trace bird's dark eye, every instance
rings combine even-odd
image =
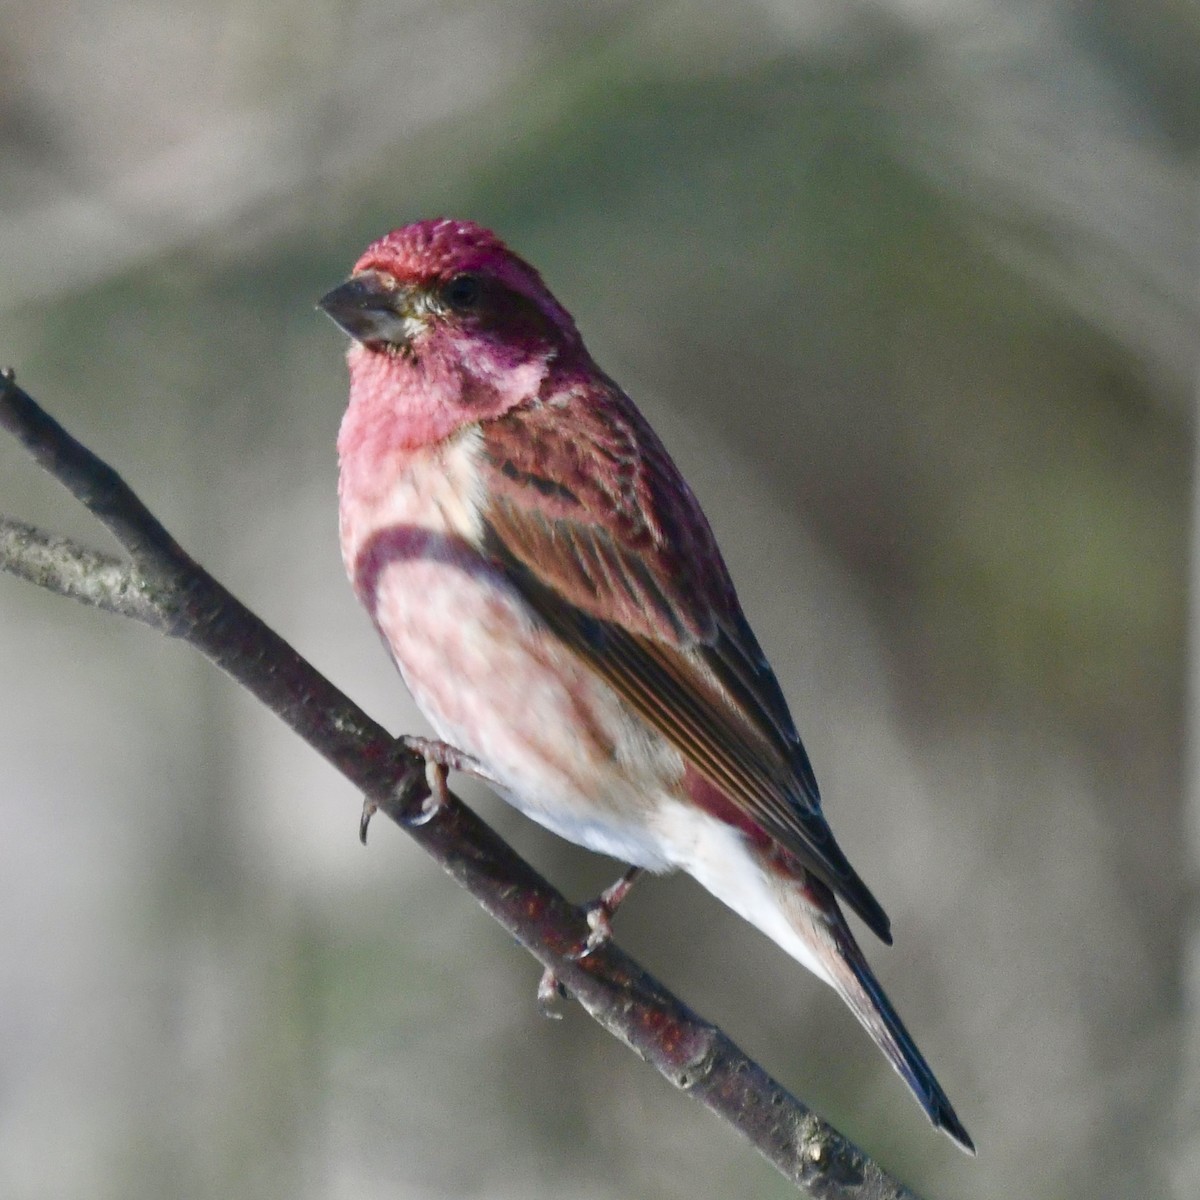
[[[478,307],[482,294],[482,286],[478,277],[471,274],[461,274],[451,279],[444,287],[443,296],[446,303],[450,308],[460,312],[470,311]]]

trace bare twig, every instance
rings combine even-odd
[[[141,592],[128,562],[80,545],[71,539],[51,534],[19,521],[0,516],[0,561],[6,571],[46,589],[107,611],[138,620],[164,631],[165,626],[158,608]]]
[[[12,520],[0,518],[0,568],[58,593],[136,619],[192,644],[261,700],[366,795],[368,803],[397,822],[529,950],[602,1026],[626,1043],[668,1079],[729,1122],[789,1179],[818,1200],[913,1200],[917,1198],[770,1077],[717,1028],[696,1015],[610,941],[582,959],[577,952],[590,936],[584,911],[569,903],[452,794],[431,820],[420,819],[427,790],[422,759],[368,717],[196,563],[181,548],[118,475],[58,425],[4,372],[0,377],[0,425],[8,430],[114,534],[131,558],[126,563]]]

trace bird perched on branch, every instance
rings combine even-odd
[[[874,976],[838,904],[844,901],[882,941],[892,942],[888,917],[842,853],[821,810],[818,786],[785,699],[743,612],[708,521],[659,439],[628,396],[593,362],[570,315],[553,297],[536,271],[487,230],[465,221],[431,219],[399,229],[374,242],[320,305],[349,335],[350,399],[339,435],[341,548],[354,589],[390,648],[404,680],[441,739],[526,815],[571,841],[653,872],[683,869],[840,994],[940,1129],[969,1151],[972,1140]],[[628,885],[630,874],[593,910],[598,938]]]

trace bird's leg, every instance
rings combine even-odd
[[[632,865],[616,882],[602,892],[596,899],[585,906],[585,913],[590,932],[583,948],[575,957],[579,959],[585,958],[610,941],[613,935],[611,920],[644,868]]]
[[[435,763],[447,769],[458,771],[494,785],[497,780],[478,760],[448,743],[438,740],[409,735],[405,735],[400,739],[406,747],[430,763]]]
[[[606,889],[594,900],[583,906],[590,932],[582,947],[567,956],[576,961],[584,959],[605,945],[613,936],[611,919],[632,888],[643,868],[632,865],[615,883]],[[553,1008],[554,1002],[566,996],[566,991],[551,968],[546,968],[539,981],[537,992],[538,1006],[544,1017],[560,1020],[562,1014]]]

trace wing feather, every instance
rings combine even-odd
[[[694,497],[654,433],[623,393],[611,385],[600,393],[582,391],[570,397],[569,423],[560,403],[524,405],[485,425],[481,468],[487,502],[484,546],[545,622],[651,726],[661,734],[749,820],[842,896],[882,940],[891,942],[888,918],[841,852],[821,811],[817,784],[781,690],[743,614],[711,531]]]

